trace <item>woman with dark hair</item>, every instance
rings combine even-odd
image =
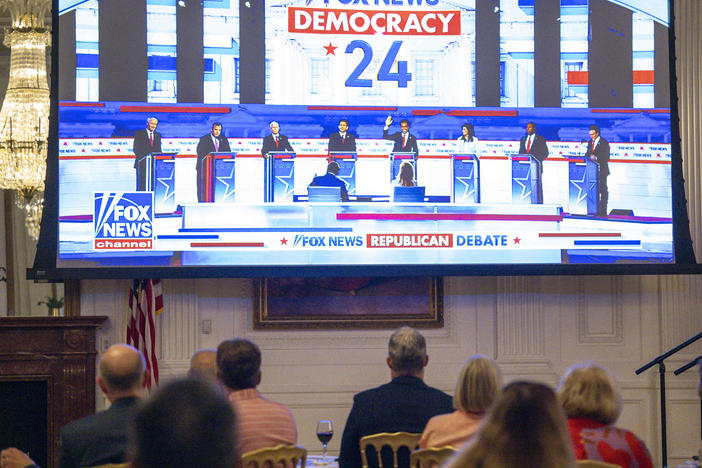
[[[622,412],[622,401],[620,392],[612,376],[602,367],[590,364],[576,364],[567,370],[558,388],[558,398],[568,418],[567,422],[576,458],[607,462],[627,468],[653,468],[653,463],[645,443],[629,431],[612,426]]]
[[[550,468],[574,468],[575,462],[566,427],[565,417],[552,389],[542,384],[522,381],[512,383],[506,386],[490,411],[484,424],[474,439],[446,465],[446,468],[520,468],[527,467]]]
[[[482,149],[478,139],[474,135],[474,129],[473,125],[469,123],[462,124],[462,135],[458,138],[457,142],[456,153],[473,154],[478,157],[482,157]]]
[[[393,186],[416,186],[416,182],[414,179],[414,169],[412,164],[408,161],[403,161],[400,166],[398,174],[396,178],[393,182]]]

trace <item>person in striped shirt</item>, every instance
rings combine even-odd
[[[266,447],[271,447],[281,444],[296,444],[298,433],[292,413],[286,405],[263,398],[257,388],[261,381],[261,352],[256,344],[246,339],[237,338],[222,342],[217,348],[217,377],[226,388],[229,401],[233,406],[238,419],[237,438],[239,453],[243,455],[251,451]]]

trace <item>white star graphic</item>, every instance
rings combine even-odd
[[[530,179],[531,167],[529,166],[524,178],[514,178],[514,182],[515,182],[522,187],[522,192],[519,200],[523,200],[531,195],[531,181]],[[523,180],[526,183],[522,183]]]
[[[170,198],[174,196],[174,180],[175,166],[173,161],[163,161],[164,165],[160,166],[165,169],[169,166],[165,166],[165,164],[170,164],[170,173],[166,177],[162,177],[156,178],[157,183],[162,184],[165,188],[165,192],[163,198],[164,202]]]
[[[293,176],[293,167],[294,166],[290,165],[290,169],[288,175],[277,175],[275,178],[283,184],[284,186],[283,192],[281,196],[282,200],[275,200],[278,201],[283,201],[289,198],[292,194],[294,190],[293,184],[287,182],[292,180]]]
[[[221,177],[216,177],[216,180],[225,186],[224,193],[222,196],[222,200],[215,200],[218,201],[225,201],[232,196],[232,201],[235,194],[234,175],[234,171],[235,167],[232,160],[232,162],[229,166],[230,170],[229,174]]]

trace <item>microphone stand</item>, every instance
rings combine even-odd
[[[661,430],[662,468],[667,468],[667,441],[666,420],[665,397],[665,365],[663,361],[667,358],[693,343],[702,338],[702,331],[696,335],[649,362],[635,371],[637,376],[654,365],[658,364],[659,368],[660,394],[661,422]]]
[[[674,371],[674,375],[678,375],[684,372],[699,363],[702,365],[702,354],[691,361],[684,365]],[[700,410],[700,427],[702,433],[702,405]],[[702,376],[701,374],[700,385],[702,389]]]

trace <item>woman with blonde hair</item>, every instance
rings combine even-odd
[[[450,446],[458,447],[471,438],[477,431],[487,411],[499,393],[502,383],[501,374],[495,362],[491,359],[482,355],[476,355],[468,358],[464,364],[457,381],[453,402],[455,410],[453,413],[435,416],[430,419],[426,426],[419,442],[419,448]]]
[[[484,424],[474,439],[446,465],[446,468],[573,468],[575,463],[566,427],[564,414],[558,404],[553,390],[543,384],[521,381],[506,385],[490,411]]]
[[[567,370],[558,388],[557,395],[568,419],[567,424],[576,458],[607,462],[627,468],[652,468],[653,464],[650,454],[645,444],[631,432],[613,426],[622,412],[622,401],[620,392],[612,376],[602,367],[591,364],[576,364]]]

